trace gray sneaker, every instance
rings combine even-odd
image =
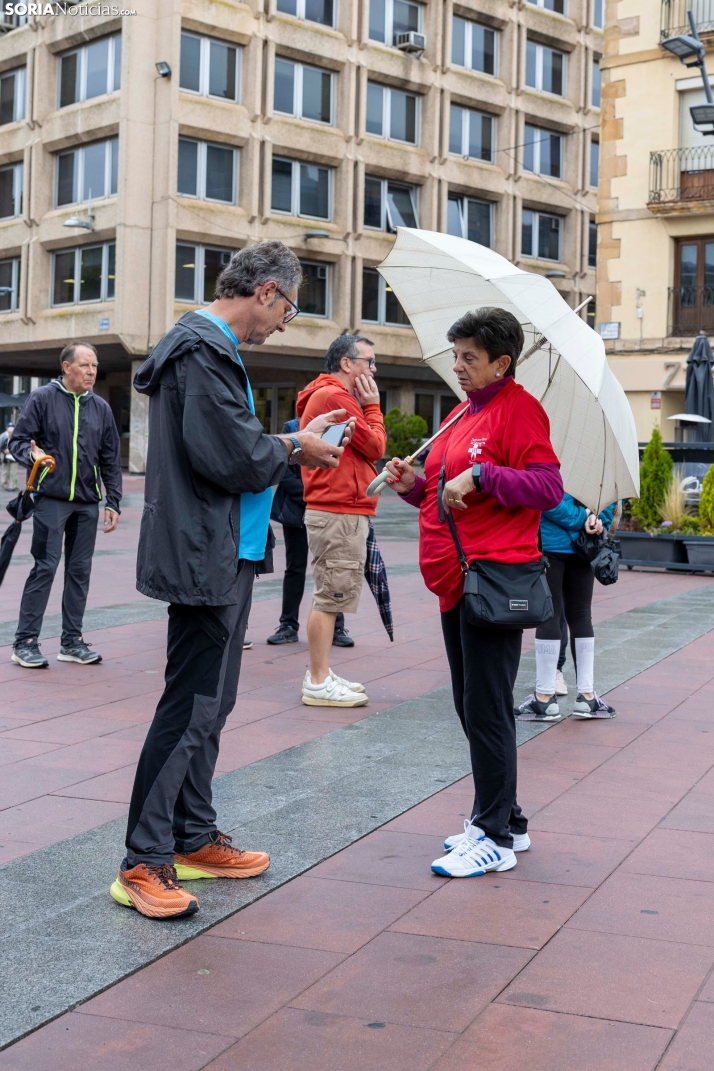
[[[13,646],[13,652],[11,656],[11,660],[25,668],[47,668],[49,664],[48,660],[42,655],[37,638],[21,641]]]
[[[524,703],[514,709],[514,715],[517,720],[523,721],[548,722],[561,720],[562,716],[559,710],[557,699],[555,694],[547,700],[542,702],[537,699],[535,694],[531,694]]]
[[[610,719],[616,716],[617,711],[606,703],[595,692],[593,699],[589,700],[579,693],[576,699],[573,710],[573,717],[580,719]]]
[[[61,645],[60,652],[57,656],[57,661],[73,662],[84,664],[92,664],[101,662],[102,657],[99,653],[90,651],[90,645],[85,642],[81,637],[69,643]]]

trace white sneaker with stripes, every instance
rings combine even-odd
[[[432,863],[431,869],[437,875],[455,878],[479,876],[491,871],[506,871],[515,867],[517,863],[516,856],[512,849],[499,846],[488,837],[482,836],[477,840],[472,839],[477,828],[472,826],[469,834],[448,854]]]
[[[473,828],[475,837],[481,837],[485,835],[480,827],[473,825],[471,821],[464,819],[464,833],[454,835],[445,839],[443,847],[445,851],[452,851],[469,834],[469,830]],[[528,850],[531,846],[531,842],[528,833],[520,835],[513,834],[513,852],[520,852]]]

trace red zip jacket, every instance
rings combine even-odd
[[[378,497],[366,497],[365,490],[377,473],[374,462],[382,457],[386,448],[387,437],[379,404],[369,404],[363,408],[335,376],[323,373],[298,394],[297,411],[302,429],[318,415],[338,409],[345,409],[356,421],[355,432],[341,459],[338,469],[302,469],[305,501],[308,509],[345,514],[375,515]]]

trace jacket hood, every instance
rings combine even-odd
[[[296,404],[296,410],[299,417],[301,417],[310,398],[317,391],[325,387],[346,391],[346,389],[340,380],[334,375],[327,373],[321,373],[318,377],[306,386],[303,390],[299,392]]]
[[[227,359],[235,361],[235,353],[228,339],[217,325],[206,317],[194,312],[190,312],[184,315],[177,323],[160,341],[138,370],[133,381],[134,388],[140,393],[152,395],[157,388],[164,370],[167,365],[178,360],[187,352],[198,347],[202,341]]]

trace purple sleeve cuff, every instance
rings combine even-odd
[[[555,464],[536,464],[527,466],[526,470],[518,470],[484,461],[481,468],[481,482],[483,491],[494,496],[505,507],[517,507],[541,510],[552,509],[561,502],[564,492],[559,466]]]
[[[423,476],[415,475],[415,485],[411,491],[406,494],[400,494],[399,497],[405,502],[419,508],[425,496],[427,483],[426,479]]]

